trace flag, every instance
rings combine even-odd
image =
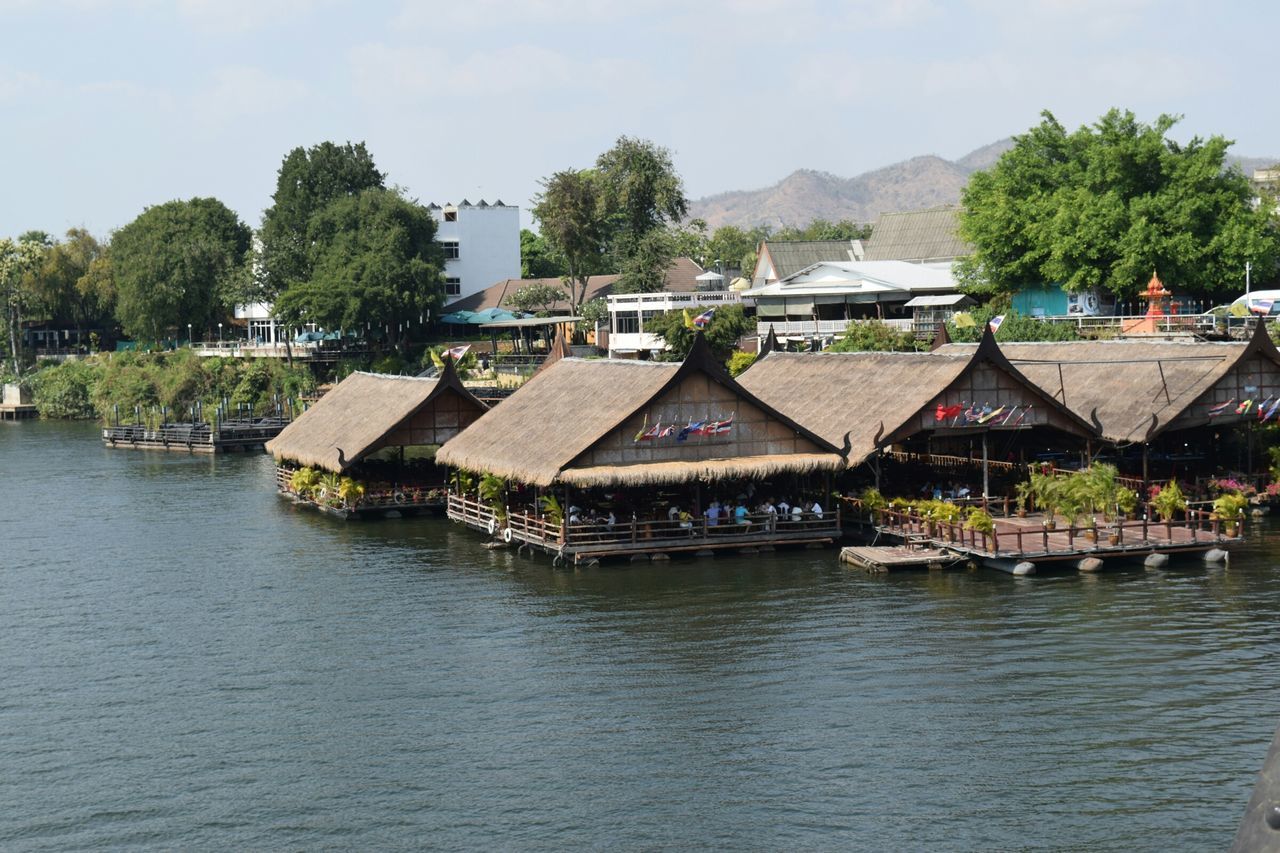
[[[965,410],[964,414],[965,422],[970,423],[977,421],[981,416],[981,411],[976,405],[976,404]]]
[[[464,357],[471,347],[471,344],[465,344],[445,350],[443,355],[448,357],[456,363]]]
[[[1249,310],[1253,313],[1261,315],[1267,315],[1270,313],[1275,300],[1264,299],[1250,302],[1249,306]]]
[[[1221,414],[1236,401],[1232,398],[1231,400],[1210,408],[1208,412],[1208,417],[1214,417]]]
[[[668,438],[676,434],[676,428],[675,424],[671,424],[661,430],[657,438]]]
[[[716,307],[711,307],[706,311],[694,318],[693,322],[696,328],[701,329],[705,328],[711,321]]]
[[[685,327],[690,330],[695,330],[695,321],[692,313],[690,309],[686,308],[683,311],[683,319]]]
[[[1275,415],[1278,409],[1280,409],[1280,397],[1277,397],[1276,401],[1271,405],[1263,419],[1264,421],[1269,420]]]
[[[957,312],[952,316],[952,321],[957,329],[968,328],[973,328],[976,324],[971,314],[967,312]]]
[[[992,410],[988,407],[984,407],[984,414],[979,418],[978,423],[981,424],[985,424],[991,421],[1000,415],[1005,411],[1005,407],[1002,406]]]
[[[1257,412],[1259,420],[1265,420],[1264,410],[1269,402],[1270,402],[1272,398],[1269,394],[1257,407]]]
[[[719,435],[727,435],[731,431],[733,424],[733,418],[732,416],[726,420],[720,421],[715,424],[714,434]]]
[[[936,421],[941,421],[958,416],[964,411],[964,407],[960,404],[949,406],[944,406],[939,402],[935,414]]]
[[[1008,411],[1001,420],[999,426],[1008,426],[1016,413],[1017,413],[1019,407],[1016,405],[1011,408]]]
[[[1033,407],[1029,405],[1023,411],[1013,422],[1011,426],[1015,427],[1019,426],[1030,412]]]
[[[659,437],[661,432],[661,428],[660,423],[655,423],[653,427],[644,431],[637,435],[637,441],[645,441],[652,440]]]
[[[997,332],[1005,319],[1004,315],[996,315],[990,319],[988,325],[993,334]]]
[[[1236,409],[1236,414],[1247,414],[1252,406],[1253,400],[1251,399],[1246,399],[1239,404]]]
[[[683,428],[679,432],[677,436],[677,441],[683,441],[687,440],[688,436],[692,434],[698,434],[698,431],[702,428],[703,424],[702,422],[690,422]]]

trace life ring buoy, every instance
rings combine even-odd
[[[510,543],[513,538],[513,529],[510,527],[506,527],[502,533],[502,538],[505,543]]]
[[[489,534],[492,535],[496,532],[497,526],[496,519],[490,518],[488,522],[487,529]]]
[[[403,491],[397,490],[394,493],[393,498],[394,502],[399,505],[403,505],[406,501],[406,497]]]

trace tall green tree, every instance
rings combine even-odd
[[[312,218],[336,199],[353,197],[366,190],[384,188],[385,175],[379,171],[363,142],[339,144],[327,141],[308,148],[296,147],[286,155],[279,170],[271,206],[264,212],[259,237],[259,253],[251,289],[242,295],[246,300],[273,303],[288,287],[308,281],[312,273],[313,254],[309,239]]]
[[[443,301],[443,248],[435,241],[436,223],[426,208],[406,199],[395,190],[368,189],[355,196],[339,198],[313,216],[308,230],[310,279],[290,286],[278,299],[276,314],[291,324],[315,323],[327,328],[387,330],[387,340],[393,345],[401,344],[400,325],[438,307]]]
[[[722,362],[726,361],[736,349],[740,338],[754,330],[754,322],[745,316],[741,305],[731,304],[717,307],[710,323],[704,331],[707,342],[714,356]],[[684,311],[671,311],[645,321],[645,331],[661,336],[669,348],[666,357],[675,360],[681,360],[689,354],[697,331],[690,329]]]
[[[521,260],[521,276],[526,279],[539,278],[556,278],[565,275],[567,271],[562,261],[552,250],[542,236],[528,229],[521,229],[520,234]]]
[[[666,272],[677,252],[677,240],[671,230],[688,214],[682,179],[675,170],[670,151],[648,140],[620,136],[612,148],[597,157],[596,168],[604,190],[602,214],[609,222],[611,249],[621,278],[616,288],[617,292],[656,292],[664,288]]]
[[[157,340],[189,323],[198,329],[208,328],[227,317],[228,288],[243,272],[250,246],[251,231],[228,207],[214,198],[194,198],[188,201],[173,201],[147,208],[140,216],[114,234],[111,252],[117,295],[117,318],[126,333],[134,337]]]
[[[607,268],[607,253],[611,231],[604,210],[604,194],[600,177],[592,170],[562,170],[542,182],[543,191],[534,199],[533,216],[539,223],[541,235],[548,248],[564,261],[565,271],[563,279],[571,311],[575,315],[584,300],[589,277]]]
[[[1280,236],[1263,211],[1253,209],[1250,184],[1238,170],[1223,168],[1230,142],[1219,135],[1182,144],[1166,137],[1179,119],[1163,114],[1151,126],[1138,121],[1131,112],[1113,109],[1091,125],[1069,133],[1047,110],[1040,124],[1021,136],[990,170],[973,174],[962,195],[961,235],[975,246],[974,254],[960,263],[957,274],[968,291],[980,293],[1010,293],[1027,284],[1055,282],[1072,291],[1101,287],[1121,297],[1131,297],[1157,269],[1163,281],[1179,290],[1207,296],[1242,291],[1245,262],[1249,262],[1266,277],[1274,274],[1280,255]]]
[[[11,372],[16,376],[20,375],[23,366],[21,325],[26,310],[36,303],[37,298],[33,291],[33,275],[39,268],[50,245],[49,236],[41,232],[27,232],[14,241],[8,238],[0,238],[0,295],[3,299],[6,318]]]
[[[513,308],[523,312],[549,312],[554,304],[564,299],[565,294],[561,287],[554,285],[536,282],[521,287],[505,299],[506,304]]]
[[[49,247],[33,277],[33,292],[39,303],[39,309],[50,321],[71,325],[82,331],[86,325],[97,325],[109,319],[114,309],[114,289],[103,285],[102,271],[106,268],[106,247],[84,228],[72,228],[66,232],[66,239]]]

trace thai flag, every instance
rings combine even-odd
[[[988,326],[993,334],[997,332],[1005,319],[1004,315],[996,315],[990,319]]]
[[[1231,400],[1210,408],[1208,411],[1208,417],[1214,417],[1223,413],[1231,406],[1235,403],[1235,399],[1233,397]]]
[[[1267,315],[1270,313],[1275,300],[1264,300],[1251,301],[1249,304],[1249,310],[1253,313],[1261,315]]]
[[[712,307],[703,313],[697,316],[693,321],[696,328],[701,329],[705,328],[711,321],[716,307]]]
[[[721,421],[715,424],[714,433],[716,435],[726,435],[730,433],[733,425],[733,417],[731,417],[727,420]]]
[[[471,344],[467,344],[451,348],[446,350],[443,354],[456,362],[460,361],[464,357],[471,347]]]

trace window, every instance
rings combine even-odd
[[[637,312],[619,312],[614,315],[614,332],[618,334],[634,334],[639,333],[639,317]]]
[[[449,222],[453,222],[457,221],[457,210],[445,210],[443,214],[444,221]]]
[[[453,296],[460,295],[461,291],[461,287],[460,278],[454,277],[447,277],[445,280],[445,291],[446,295]]]
[[[445,259],[457,259],[460,257],[458,240],[448,240],[442,242]]]

